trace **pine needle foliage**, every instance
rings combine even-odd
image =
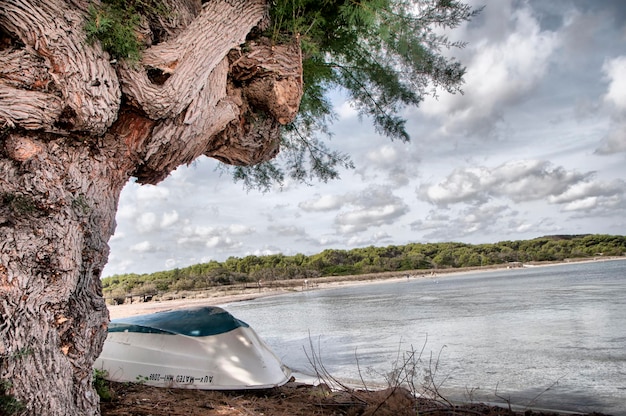
[[[271,25],[266,35],[278,43],[299,39],[303,53],[303,75],[305,91],[296,121],[284,127],[281,153],[282,167],[271,161],[252,167],[236,168],[235,180],[244,180],[245,186],[268,189],[272,182],[282,183],[286,172],[291,179],[307,182],[315,178],[325,182],[339,176],[338,167],[350,168],[352,164],[348,155],[329,150],[322,140],[330,137],[329,126],[336,117],[327,95],[332,89],[340,89],[347,93],[351,103],[361,116],[370,118],[377,132],[392,139],[407,142],[410,138],[401,111],[407,106],[418,106],[427,94],[433,94],[442,89],[450,93],[462,93],[461,87],[465,68],[456,60],[443,55],[442,50],[465,47],[465,43],[451,41],[441,32],[459,26],[481,11],[459,1],[449,0],[274,0],[270,9]]]
[[[103,49],[108,52],[113,59],[125,59],[131,62],[137,62],[141,57],[141,52],[144,47],[137,35],[143,19],[148,21],[156,16],[165,16],[170,13],[167,6],[159,0],[103,0],[97,4],[89,4],[89,17],[85,25],[86,36],[90,42],[100,41]]]

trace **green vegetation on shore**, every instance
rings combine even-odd
[[[626,256],[626,235],[572,235],[548,236],[530,240],[510,241],[476,245],[452,242],[440,243],[414,243],[398,246],[356,248],[351,250],[328,250],[309,256],[302,254],[287,256],[280,254],[261,256],[231,257],[223,262],[212,261],[183,268],[147,274],[130,274],[116,275],[102,279],[103,291],[106,298],[123,299],[130,294],[137,296],[150,296],[165,292],[207,289],[211,287],[250,283],[254,282],[296,279],[313,279],[326,276],[351,275],[416,270],[435,270],[487,266],[511,263],[562,261],[572,258],[591,258],[601,256]]]

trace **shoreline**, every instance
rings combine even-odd
[[[310,283],[304,279],[296,279],[285,281],[272,282],[268,285],[259,287],[221,287],[183,294],[180,298],[128,303],[120,305],[107,305],[111,319],[115,319],[138,315],[186,308],[196,306],[218,306],[236,302],[252,300],[270,296],[275,296],[304,291],[330,289],[332,288],[404,281],[408,279],[426,279],[503,270],[512,268],[509,264],[457,269],[433,269],[346,276],[329,276],[313,279]],[[575,263],[587,263],[626,260],[626,257],[600,257],[591,259],[586,258],[557,262],[528,263],[514,268],[547,267]]]

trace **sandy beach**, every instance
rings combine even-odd
[[[361,285],[406,280],[408,275],[412,278],[434,278],[442,274],[429,274],[422,273],[418,275],[412,275],[405,273],[400,277],[397,272],[390,276],[384,274],[349,276],[339,276],[325,277],[307,281],[299,279],[272,282],[272,285],[265,285],[260,288],[256,287],[243,287],[239,284],[223,288],[215,288],[189,293],[183,298],[163,300],[154,300],[146,302],[136,301],[119,305],[107,305],[112,319],[197,306],[216,306],[236,302],[309,290],[317,290],[343,286]],[[446,272],[445,275],[464,273],[470,273],[467,271]]]
[[[212,296],[207,296],[205,291],[197,295],[202,297],[166,300],[160,301],[138,302],[128,303],[121,305],[107,305],[110,314],[110,318],[113,319],[131,316],[185,308],[197,306],[215,306],[235,302],[255,299],[266,296],[273,296],[285,293],[289,291],[276,289],[259,292],[241,290],[241,293],[223,294],[217,292]]]
[[[284,281],[278,281],[263,284],[259,287],[235,285],[179,294],[167,294],[148,302],[135,301],[121,305],[107,305],[111,319],[198,306],[217,306],[235,302],[257,299],[262,297],[273,296],[307,290],[317,290],[343,286],[375,284],[412,279],[432,279],[478,272],[487,272],[511,268],[511,265],[501,264],[493,266],[455,269],[425,270],[418,270],[399,272],[391,272],[363,275],[341,276],[331,276],[307,280],[299,279]],[[546,267],[576,262],[576,263],[619,260],[625,260],[626,257],[604,257],[596,258],[571,259],[565,262],[551,262],[526,264],[522,267]]]

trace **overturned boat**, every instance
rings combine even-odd
[[[94,364],[94,368],[105,371],[107,380],[122,382],[141,382],[150,386],[214,390],[264,389],[283,385],[290,379],[291,372],[249,326],[219,307],[201,307],[192,309],[174,310],[113,320],[109,325],[107,338],[100,356]]]

